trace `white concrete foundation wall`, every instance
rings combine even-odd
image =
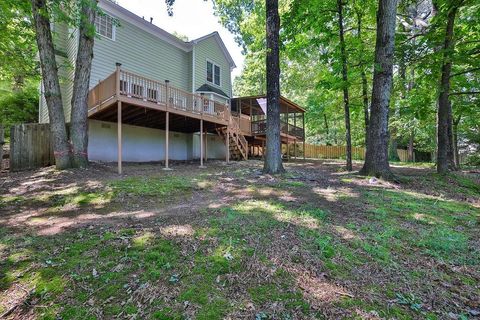
[[[122,157],[124,162],[138,162],[161,161],[165,160],[165,131],[163,130],[127,125],[122,125]],[[117,162],[117,127],[116,123],[106,122],[95,120],[89,120],[89,144],[88,149],[89,159],[94,161]],[[169,137],[169,156],[170,160],[186,160],[199,159],[200,155],[199,135],[175,132],[170,132]],[[224,142],[219,136],[213,135],[208,135],[207,150],[207,157],[210,159],[225,159],[226,150]]]
[[[215,134],[208,134],[206,143],[207,155],[207,159],[220,159],[225,160],[226,156],[226,147],[224,142],[222,138]],[[198,133],[194,134],[193,145],[193,159],[200,159],[200,136]]]

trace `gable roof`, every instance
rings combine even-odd
[[[207,84],[203,84],[203,85],[199,87],[196,91],[197,92],[212,92],[223,96],[227,98],[229,98],[229,97],[225,92],[220,89]]]
[[[219,46],[230,65],[231,69],[236,68],[235,62],[234,61],[228,50],[225,45],[222,39],[217,31],[215,31],[211,33],[202,37],[192,40],[191,43],[195,44],[202,41],[212,37],[214,37],[214,38]]]
[[[232,69],[236,67],[235,63],[218,32],[214,32],[194,40],[187,42],[180,39],[154,24],[140,17],[128,10],[110,0],[99,0],[99,7],[121,19],[130,23],[172,45],[187,52],[192,51],[195,44],[208,38],[214,37],[230,65]]]
[[[187,52],[192,50],[191,43],[185,42],[164,30],[154,24],[147,21],[121,6],[109,0],[99,0],[99,7],[103,10],[116,16],[116,17],[128,22],[153,35],[170,44]]]

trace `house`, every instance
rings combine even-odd
[[[99,15],[95,23],[98,36],[95,43],[88,104],[89,128],[89,160],[117,161],[121,172],[121,161],[164,161],[167,168],[169,160],[185,160],[200,159],[201,166],[206,159],[245,159],[263,149],[265,138],[265,98],[260,96],[232,99],[231,71],[237,67],[219,35],[215,32],[194,40],[185,42],[111,1],[100,0],[99,5],[105,14]],[[77,31],[62,25],[55,25],[55,43],[62,81],[62,91],[66,120],[70,120],[70,104],[75,61],[78,43]],[[292,102],[282,97],[281,105],[283,117],[282,140],[286,145],[303,141],[303,109]],[[48,122],[48,114],[44,99],[40,99],[39,122]]]

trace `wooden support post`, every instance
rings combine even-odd
[[[208,154],[208,133],[206,129],[205,128],[204,139],[204,149],[205,147],[204,154],[204,161],[207,162]]]
[[[264,160],[265,156],[265,142],[266,141],[262,140],[262,155],[261,159]]]
[[[118,151],[117,159],[118,165],[118,173],[122,175],[122,102],[118,100],[117,105],[117,141],[118,147],[117,145]]]
[[[296,161],[297,159],[297,142],[295,138],[294,143],[294,157]]]
[[[229,132],[227,127],[226,134],[226,163],[228,164],[230,161],[230,150],[229,141],[230,137]]]
[[[116,64],[115,87],[117,99],[121,98],[120,97],[121,90],[120,86],[121,74],[121,63],[117,62]],[[99,100],[100,95],[99,93],[98,98]],[[98,86],[99,88],[102,86]],[[125,91],[125,88],[124,89]]]
[[[252,120],[252,112],[253,114],[252,109],[252,99],[250,98],[249,100],[250,104],[249,106],[250,120]]]
[[[303,157],[304,161],[306,159],[305,142],[305,113],[302,113],[302,123],[303,135],[302,133],[303,137]]]
[[[200,137],[199,142],[200,140],[200,168],[202,168],[204,167],[203,163],[204,153],[203,136],[203,119],[200,119]]]
[[[306,158],[306,154],[305,145],[306,147],[305,142],[305,138],[303,141],[303,157],[304,161]]]
[[[289,150],[290,152],[289,146],[289,142],[288,137],[286,143],[287,157],[287,161],[291,160],[290,159],[290,154]],[[287,127],[288,129],[288,124]]]
[[[166,115],[165,136],[165,170],[169,170],[169,113],[167,110]]]

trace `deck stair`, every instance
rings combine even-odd
[[[217,128],[217,132],[224,140],[226,144],[227,134],[228,132],[229,144],[230,159],[235,160],[248,160],[248,143],[244,136],[241,132],[237,121],[230,117],[229,125],[225,127]]]

